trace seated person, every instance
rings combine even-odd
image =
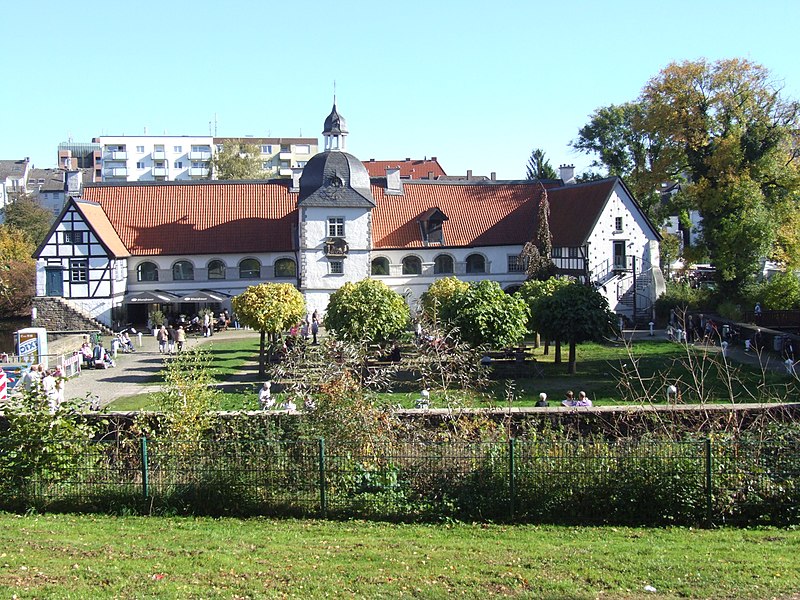
[[[592,400],[588,399],[584,391],[580,391],[578,399],[572,406],[592,407]]]
[[[534,406],[539,407],[546,407],[550,406],[547,400],[547,394],[543,392],[539,394],[539,399]]]
[[[423,389],[420,394],[420,398],[417,399],[415,403],[415,408],[420,409],[428,409],[430,404],[430,393],[428,389]]]
[[[271,408],[275,405],[275,400],[271,396],[271,382],[265,381],[263,385],[259,392],[259,405],[262,410],[266,410]]]
[[[81,345],[80,352],[82,358],[82,363],[88,366],[93,366],[93,356],[91,344],[87,340]]]
[[[570,390],[566,392],[566,394],[565,398],[562,402],[562,405],[572,407],[570,406],[575,406],[574,391]]]
[[[281,406],[282,410],[294,411],[297,409],[296,405],[291,399],[287,399]]]

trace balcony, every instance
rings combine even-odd
[[[168,170],[164,167],[153,167],[152,171],[152,175],[155,177],[166,177],[168,173]]]
[[[195,178],[199,178],[206,177],[209,172],[209,168],[191,167],[189,170],[189,176]]]
[[[211,151],[193,151],[189,153],[189,160],[196,160],[207,161],[211,159]]]
[[[127,152],[125,151],[111,151],[109,154],[109,159],[112,160],[127,160]]]
[[[128,171],[126,167],[114,167],[110,168],[106,168],[103,173],[104,178],[115,177],[127,177]]]
[[[291,168],[281,167],[279,170],[279,175],[282,177],[290,177],[292,174],[292,170]]]
[[[282,160],[291,160],[292,156],[292,152],[291,151],[282,149],[280,153],[279,154],[279,159]]]
[[[155,160],[166,160],[166,154],[164,150],[154,150],[152,153],[152,159]]]

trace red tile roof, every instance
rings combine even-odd
[[[120,238],[132,255],[150,255],[157,254],[180,255],[215,253],[249,253],[273,251],[288,251],[293,249],[293,232],[297,223],[296,194],[290,194],[288,182],[224,182],[137,184],[97,184],[85,186],[82,194],[85,199],[99,202]]]
[[[403,195],[386,195],[384,188],[373,184],[372,190],[377,204],[372,216],[373,228],[372,236],[374,248],[406,248],[423,246],[418,221],[425,212],[437,206],[449,219],[443,223],[444,246],[482,246],[516,244],[524,243],[532,238],[537,202],[541,189],[537,184],[515,183],[472,184],[434,183],[407,181],[403,185]]]
[[[403,160],[394,160],[380,161],[372,159],[363,162],[371,178],[372,177],[386,177],[386,168],[400,168],[400,177],[406,179],[427,179],[429,174],[432,173],[434,178],[446,175],[435,157],[430,159],[416,160],[409,159]]]
[[[289,193],[289,181],[253,182],[204,182],[193,183],[178,182],[156,183],[94,184],[84,187],[83,198],[99,203],[122,242],[132,255],[168,254],[172,255],[246,253],[294,250],[293,241],[298,220],[297,194]],[[371,189],[377,205],[372,214],[372,242],[375,249],[414,248],[423,246],[418,222],[427,211],[438,207],[448,218],[442,225],[444,247],[521,245],[535,236],[539,198],[544,188],[537,182],[429,182],[425,180],[404,180],[402,195],[387,195],[383,179],[373,179]],[[613,178],[595,182],[547,189],[551,207],[550,226],[555,246],[579,246],[585,242],[617,181]]]
[[[76,199],[74,202],[76,208],[83,216],[86,222],[90,226],[101,241],[106,247],[112,256],[118,258],[130,256],[126,247],[115,231],[113,226],[99,204]]]

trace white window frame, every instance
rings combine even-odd
[[[146,168],[145,165],[146,164],[142,161],[137,161],[136,166],[136,168],[142,170]]]
[[[332,237],[345,238],[345,221],[344,217],[328,217],[327,222],[327,227],[328,237]]]
[[[328,260],[329,270],[329,275],[344,275],[344,260]]]
[[[507,255],[507,269],[509,273],[524,273],[526,272],[524,259],[517,255]]]
[[[183,153],[182,146],[178,145],[175,145],[173,149],[175,153]]]
[[[144,146],[136,146],[136,152],[139,153],[144,153]]]
[[[85,244],[85,236],[84,238],[85,231],[82,230],[78,231],[64,231],[64,243],[71,244]]]
[[[72,259],[69,264],[70,274],[70,283],[88,283],[89,263],[88,259]]]
[[[619,216],[620,217],[615,217],[615,230],[614,228],[615,233],[619,233],[623,232],[623,217]]]

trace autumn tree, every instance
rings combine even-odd
[[[276,337],[291,327],[302,321],[306,313],[304,296],[290,283],[264,283],[249,287],[241,294],[232,299],[232,307],[241,323],[260,332],[260,350],[259,373],[261,378],[265,374],[266,334]]]
[[[0,225],[0,317],[12,317],[30,313],[32,297],[34,296],[35,262],[31,256],[36,248],[24,231],[7,225]]]
[[[622,175],[640,200],[661,182],[686,179],[679,209],[698,209],[703,221],[702,243],[716,270],[718,287],[722,295],[738,295],[747,279],[754,275],[760,258],[767,256],[791,265],[800,261],[800,236],[797,225],[800,208],[800,174],[798,170],[797,132],[800,128],[800,108],[797,102],[784,99],[767,68],[743,59],[729,59],[710,62],[703,59],[670,64],[646,84],[637,102],[598,109],[573,146],[595,154],[611,174]]]
[[[392,290],[384,282],[374,279],[368,278],[355,283],[347,282],[330,296],[324,320],[325,327],[336,336],[346,340],[358,343],[375,343],[393,340],[405,330],[409,321],[409,308],[402,296]]]
[[[34,249],[43,241],[51,226],[55,216],[43,207],[28,194],[20,194],[15,200],[4,208],[4,225],[23,232],[33,245]]]
[[[263,162],[259,146],[245,140],[226,140],[222,148],[215,152],[210,161],[209,178],[215,177],[220,180],[253,180],[266,178],[269,174],[263,168]]]
[[[558,175],[546,157],[544,151],[536,147],[532,152],[526,167],[526,178],[529,180],[552,179],[556,179]]]

